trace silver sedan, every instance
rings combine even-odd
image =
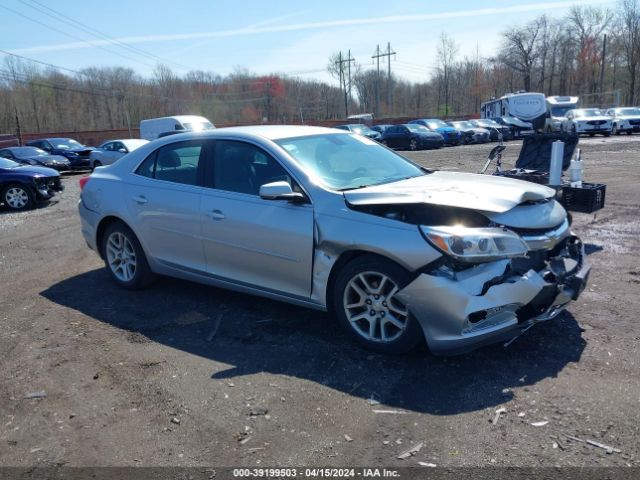
[[[111,166],[99,169],[83,181],[79,206],[83,234],[89,246],[101,256],[113,280],[124,288],[142,288],[161,274],[245,292],[331,312],[356,341],[373,350],[392,353],[405,352],[425,341],[433,353],[456,353],[490,343],[512,339],[535,324],[554,317],[582,292],[589,272],[581,241],[571,231],[565,210],[554,199],[554,191],[541,185],[498,177],[428,170],[367,138],[338,130],[312,127],[264,126],[231,128],[170,136],[144,145]]]
[[[90,166],[92,170],[97,167],[102,166],[111,165],[125,155],[146,144],[149,140],[139,139],[121,139],[119,140],[110,140],[105,142],[90,153]]]

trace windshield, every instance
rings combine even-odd
[[[443,121],[438,119],[435,119],[431,120],[426,120],[427,126],[432,129],[443,128],[452,128]]]
[[[551,116],[556,117],[562,117],[573,107],[571,106],[555,106],[550,109],[551,115]]]
[[[464,121],[459,121],[455,122],[452,122],[452,125],[456,128],[473,128],[474,126],[470,122]]]
[[[20,147],[12,149],[12,153],[18,158],[30,158],[38,156],[45,156],[49,154],[41,149],[34,147]]]
[[[0,157],[0,168],[14,168],[19,166],[19,164],[18,163],[11,160]]]
[[[577,117],[594,117],[603,116],[603,113],[598,109],[585,109],[581,110],[575,110],[573,114]]]
[[[500,124],[492,120],[482,119],[478,120],[474,120],[476,124],[482,127],[500,127]]]
[[[335,190],[344,190],[392,182],[406,178],[424,175],[424,171],[398,154],[381,146],[377,142],[361,136],[345,134],[325,134],[283,139],[275,141],[295,159],[304,170],[320,179],[323,184]]]
[[[351,131],[362,135],[371,134],[372,130],[366,126],[358,125],[357,126],[353,126],[351,127]]]
[[[430,130],[426,127],[422,125],[416,124],[406,124],[408,125],[404,125],[412,132],[416,132],[421,133],[430,132]]]
[[[616,114],[621,115],[640,115],[640,108],[621,108],[615,110]]]
[[[49,139],[49,141],[53,146],[54,148],[59,149],[72,149],[83,148],[83,145],[73,139],[55,138],[53,139]]]

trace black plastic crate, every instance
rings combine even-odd
[[[605,204],[606,184],[596,184],[583,182],[581,187],[563,186],[562,191],[561,202],[566,209],[572,211],[586,213],[591,213],[599,210],[603,208]]]

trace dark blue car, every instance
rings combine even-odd
[[[65,157],[69,160],[71,169],[84,169],[90,167],[90,154],[94,149],[94,147],[85,146],[73,139],[69,138],[43,138],[26,142],[26,145],[39,148],[52,155],[61,155]]]
[[[8,159],[0,158],[0,202],[12,210],[24,210],[34,206],[36,202],[40,202],[48,200],[58,192],[63,190],[58,171],[49,168],[27,165],[23,165]]]
[[[443,121],[439,119],[417,119],[409,122],[409,124],[417,124],[422,125],[433,131],[442,135],[446,145],[459,145],[461,142],[462,136],[461,132],[447,124]]]
[[[380,142],[391,148],[406,149],[413,150],[441,148],[444,143],[444,139],[439,133],[433,132],[421,125],[413,124],[405,124],[403,125],[392,125],[385,129],[381,137]]]
[[[0,149],[0,157],[6,158],[22,164],[52,168],[58,171],[66,171],[70,169],[70,162],[66,157],[59,155],[52,155],[36,147],[22,147],[11,147]]]

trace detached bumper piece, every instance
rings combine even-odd
[[[35,179],[35,189],[38,200],[47,200],[54,196],[55,193],[63,191],[64,187],[61,183],[60,177],[44,177]]]
[[[590,266],[587,262],[582,242],[576,236],[568,236],[550,250],[531,251],[528,259],[503,260],[475,266],[469,269],[456,272],[442,268],[420,275],[399,293],[402,300],[420,323],[429,347],[433,353],[446,355],[462,353],[484,345],[510,340],[537,323],[552,319],[562,312],[571,301],[576,299],[584,289],[590,272]]]

